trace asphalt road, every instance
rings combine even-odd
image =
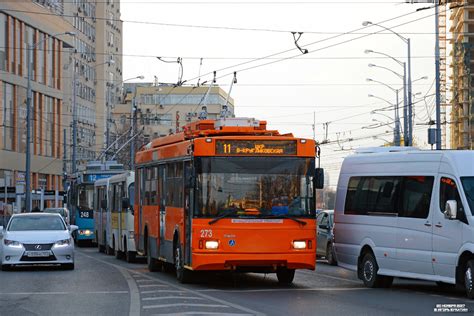
[[[288,287],[279,286],[274,275],[251,274],[209,273],[197,275],[194,283],[183,285],[177,282],[171,272],[149,273],[143,263],[131,264],[97,252],[96,248],[76,248],[76,269],[72,271],[63,271],[53,267],[22,268],[6,272],[0,272],[0,315],[191,315],[375,315],[432,315],[438,304],[452,304],[466,308],[469,314],[474,313],[474,302],[466,299],[462,291],[440,289],[434,283],[397,279],[391,289],[366,289],[352,272],[319,262],[316,271],[298,271],[293,285]]]

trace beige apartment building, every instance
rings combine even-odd
[[[223,116],[234,117],[234,101],[220,86],[190,86],[158,85],[150,83],[124,83],[125,93],[122,104],[117,104],[112,112],[112,138],[116,139],[123,135],[117,142],[115,149],[120,148],[123,143],[129,139],[130,128],[133,117],[132,104],[135,103],[137,109],[136,118],[136,130],[141,131],[136,141],[136,149],[153,139],[181,131],[183,126],[190,122],[195,121],[201,118],[216,119]],[[126,164],[129,160],[129,146],[122,148],[122,152],[116,156],[122,158],[120,162]]]
[[[26,116],[27,78],[28,67],[27,62],[28,45],[32,45],[31,79],[32,95],[31,112],[32,116],[31,127],[31,168],[32,174],[31,189],[62,190],[63,128],[68,125],[67,114],[63,102],[65,87],[63,68],[67,55],[64,42],[72,43],[72,37],[63,34],[74,29],[59,14],[63,13],[64,8],[59,1],[52,5],[47,5],[44,1],[33,0],[31,1],[16,1],[0,2],[0,178],[1,204],[0,211],[3,211],[5,202],[11,206],[16,202],[17,210],[21,209],[20,200],[14,195],[25,191],[25,173],[27,125]]]

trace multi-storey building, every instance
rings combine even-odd
[[[133,103],[136,107],[135,130],[141,132],[136,143],[137,148],[155,138],[167,135],[182,130],[183,126],[190,122],[205,118],[214,119],[221,117],[234,117],[234,101],[224,90],[217,86],[191,86],[157,85],[150,83],[125,83],[125,94],[122,104],[117,104],[112,112],[112,138],[116,139],[122,135],[124,140],[118,140],[116,148],[120,148],[122,143],[127,140],[133,118]],[[125,164],[129,161],[129,147],[124,147],[123,152],[117,156],[122,157],[121,162]]]
[[[67,49],[63,47],[65,41],[72,45],[72,38],[64,33],[74,29],[59,15],[64,12],[60,1],[51,4],[38,0],[30,1],[0,1],[0,191],[2,191],[2,202],[12,205],[15,201],[19,211],[23,203],[14,195],[25,191],[25,181],[27,137],[27,124],[26,115],[28,66],[31,66],[31,86],[32,90],[31,115],[31,189],[62,190],[63,129],[67,124],[67,112],[63,103],[65,83],[63,69]],[[31,52],[31,64],[27,65],[28,51]]]
[[[452,64],[452,85],[451,92],[452,96],[451,107],[451,118],[449,124],[451,132],[451,148],[456,149],[474,149],[474,96],[473,92],[474,86],[474,35],[474,5],[472,1],[462,0],[450,1],[449,5],[452,10],[450,16],[451,24]]]
[[[77,125],[76,153],[78,166],[89,160],[93,160],[106,148],[107,118],[110,109],[118,102],[120,94],[119,90],[122,80],[122,23],[120,19],[120,2],[116,0],[99,1],[91,0],[74,0],[64,2],[65,18],[73,25],[77,34],[75,40],[75,52],[69,60],[69,80],[67,84],[73,90],[75,81],[75,99],[71,93],[66,100],[72,117],[74,103],[76,107]],[[69,139],[73,143],[71,131]]]

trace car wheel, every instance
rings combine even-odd
[[[151,257],[151,247],[148,242],[147,249],[147,262],[148,270],[151,272],[156,272],[160,271],[162,266],[160,261]]]
[[[278,269],[276,273],[277,275],[278,282],[283,285],[289,285],[293,282],[295,273],[295,269],[280,268],[282,269]]]
[[[62,264],[62,268],[65,270],[74,270],[75,266],[74,267],[74,263],[65,263],[67,264]]]
[[[184,263],[181,245],[177,242],[175,247],[174,254],[174,261],[176,273],[176,277],[179,282],[182,283],[187,283],[191,281],[191,274],[192,272],[188,270],[184,267]]]
[[[10,271],[11,269],[11,265],[6,264],[2,264],[1,266],[1,270],[4,271]]]
[[[473,261],[472,259],[467,262],[464,275],[464,280],[466,295],[469,299],[474,299],[474,271],[474,259]]]
[[[330,242],[329,242],[326,248],[326,258],[328,262],[328,264],[333,265],[337,265],[337,261],[335,257],[335,253],[333,244]]]
[[[379,267],[378,266],[375,258],[373,254],[370,252],[365,254],[362,260],[361,265],[362,272],[361,274],[364,285],[370,288],[386,288],[390,287],[393,281],[393,277],[379,275],[378,272]]]

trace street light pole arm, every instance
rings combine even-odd
[[[384,69],[391,72],[397,76],[402,79],[404,78],[404,76],[400,74],[395,71],[394,71],[389,68],[383,66],[375,65],[370,66],[372,67]]]
[[[408,39],[404,37],[398,33],[389,28],[384,26],[380,24],[375,23],[371,23],[371,25],[374,25],[379,27],[392,33],[398,37],[406,43],[408,42]]]

